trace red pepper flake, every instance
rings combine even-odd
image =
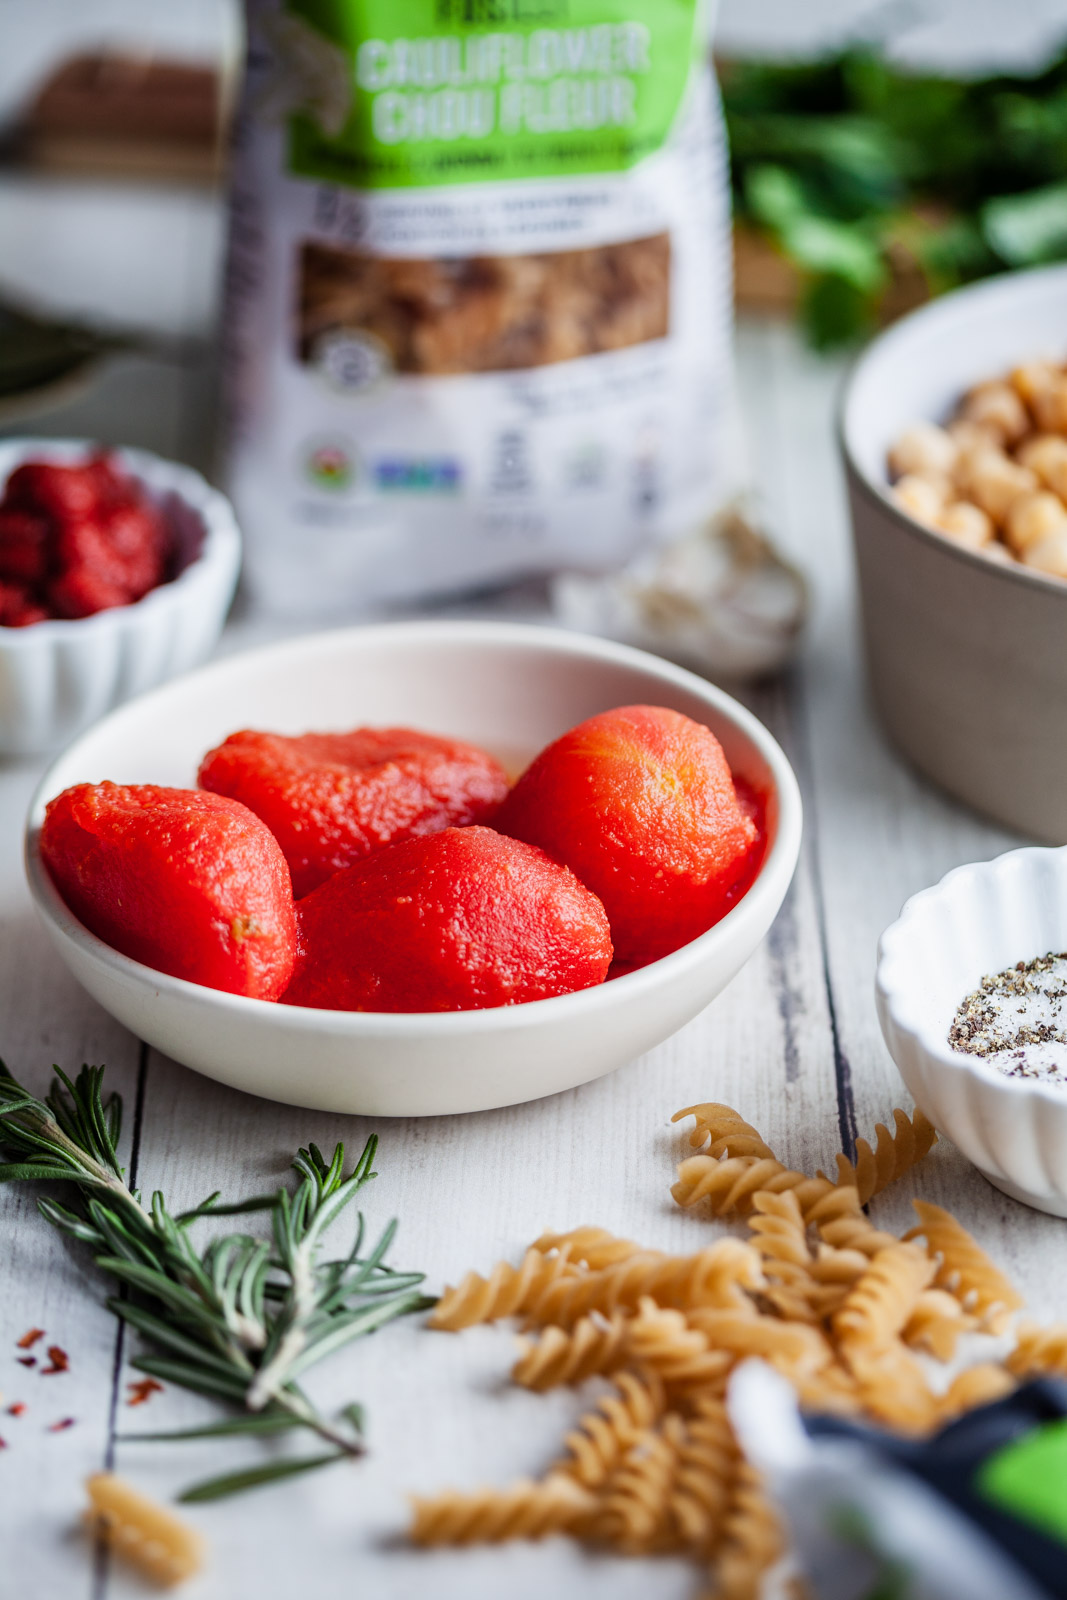
[[[127,1401],[128,1406],[138,1406],[148,1402],[153,1392],[162,1392],[164,1386],[153,1378],[149,1377],[138,1381],[129,1382],[127,1385],[130,1395]]]
[[[8,1448],[5,1440],[0,1436],[0,1450]]]
[[[48,1348],[47,1353],[50,1359],[51,1365],[41,1369],[41,1375],[50,1375],[58,1373],[63,1373],[69,1370],[69,1358],[64,1350],[57,1345],[53,1345]]]
[[[27,1409],[26,1403],[21,1402],[17,1402],[8,1407],[8,1414],[18,1418],[23,1415]]]
[[[17,1348],[24,1350],[28,1350],[43,1337],[45,1333],[44,1329],[34,1327],[29,1329],[17,1342]]]
[[[66,1417],[50,1425],[48,1431],[54,1433],[66,1430],[75,1425],[75,1419],[72,1417]]]
[[[38,1364],[36,1358],[32,1356],[26,1356],[17,1358],[19,1364],[29,1368],[35,1367]]]

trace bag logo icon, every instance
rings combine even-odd
[[[393,359],[388,347],[372,333],[363,330],[340,327],[327,330],[314,343],[311,362],[314,369],[335,392],[350,395],[363,394],[376,387],[393,371]]]

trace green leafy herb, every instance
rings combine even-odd
[[[808,334],[815,345],[831,345],[867,332],[888,308],[902,270],[933,294],[1007,267],[1027,266],[1067,258],[1067,52],[1034,76],[993,76],[967,82],[899,70],[874,48],[863,46],[814,63],[734,62],[723,65],[723,96],[731,148],[735,215],[765,236],[796,268],[803,284],[802,306]]]
[[[132,1364],[152,1375],[241,1409],[241,1414],[211,1427],[178,1431],[169,1438],[199,1438],[241,1433],[265,1435],[303,1426],[331,1445],[328,1453],[256,1466],[186,1490],[182,1499],[215,1498],[364,1453],[362,1408],[350,1404],[335,1422],[322,1417],[295,1382],[310,1366],[391,1320],[433,1304],[420,1291],[423,1274],[398,1272],[383,1261],[397,1228],[393,1221],[365,1254],[362,1213],[348,1254],[322,1260],[323,1236],[371,1178],[378,1139],[372,1135],[347,1175],[344,1147],[338,1143],[329,1162],[314,1144],[299,1150],[292,1164],[299,1180],[296,1186],[227,1206],[216,1193],[188,1212],[172,1215],[158,1191],[147,1206],[127,1184],[117,1156],[122,1104],[117,1094],[103,1098],[103,1069],[85,1066],[73,1082],[60,1070],[45,1100],[34,1098],[0,1065],[0,1181],[48,1180],[73,1184],[79,1196],[75,1210],[43,1197],[37,1205],[48,1222],[92,1249],[98,1266],[119,1282],[122,1293],[107,1304],[152,1347]],[[270,1213],[271,1239],[235,1232],[215,1237],[199,1249],[189,1231],[197,1220],[256,1211]]]

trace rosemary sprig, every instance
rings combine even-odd
[[[152,1348],[132,1363],[138,1369],[234,1407],[241,1413],[213,1426],[127,1438],[197,1438],[243,1433],[263,1435],[304,1427],[331,1446],[325,1454],[274,1461],[193,1486],[180,1498],[211,1499],[364,1453],[362,1408],[347,1405],[336,1422],[322,1416],[295,1382],[313,1364],[389,1321],[432,1304],[419,1290],[423,1274],[394,1271],[383,1260],[397,1230],[394,1220],[365,1255],[362,1213],[349,1254],[337,1259],[320,1259],[325,1233],[371,1179],[378,1140],[373,1134],[346,1176],[344,1146],[338,1143],[329,1162],[314,1144],[299,1150],[292,1164],[299,1180],[294,1188],[225,1205],[217,1191],[191,1210],[173,1215],[157,1190],[146,1207],[138,1190],[129,1188],[117,1156],[122,1100],[103,1094],[103,1068],[84,1067],[73,1082],[56,1066],[56,1077],[44,1101],[33,1097],[0,1065],[0,1182],[49,1180],[72,1184],[78,1196],[75,1210],[43,1197],[37,1207],[53,1226],[90,1247],[100,1268],[119,1281],[120,1294],[107,1303]],[[196,1221],[257,1211],[270,1212],[271,1240],[236,1231],[215,1237],[200,1250],[189,1234]]]

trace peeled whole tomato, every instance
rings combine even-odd
[[[603,982],[613,956],[607,918],[599,900],[568,871],[538,849],[481,826],[470,826],[394,844],[336,875],[298,903],[299,951],[293,980],[283,999],[286,1004],[348,1011],[441,1012],[511,1005],[568,993]]]
[[[304,896],[335,873],[392,842],[454,826],[488,821],[507,792],[507,775],[491,756],[474,746],[405,728],[362,728],[344,733],[309,733],[295,737],[247,730],[233,734],[204,758],[198,778],[201,787],[242,801],[266,823],[280,843],[291,870],[295,895]]]
[[[263,1000],[276,1000],[288,984],[295,960],[296,925],[289,871],[280,849],[267,827],[246,807],[228,798],[198,791],[107,783],[71,787],[48,804],[40,838],[41,855],[64,901],[87,928],[118,951],[154,969],[208,987]]]
[[[750,880],[758,859],[759,828],[739,801],[725,754],[710,729],[668,708],[637,705],[606,711],[576,726],[540,753],[518,780],[493,823],[500,831],[534,844],[568,867],[600,898],[608,914],[617,961],[633,966],[656,960],[696,938],[722,916]]]

